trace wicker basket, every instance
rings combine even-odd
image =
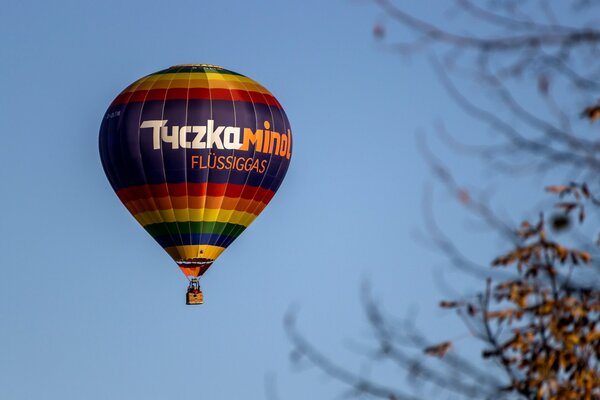
[[[203,295],[202,291],[188,291],[186,294],[186,304],[188,305],[192,305],[203,304]]]

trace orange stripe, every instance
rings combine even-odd
[[[130,201],[124,204],[134,215],[141,212],[152,211],[164,211],[174,209],[187,209],[185,208],[197,209],[201,208],[246,211],[256,215],[266,206],[266,202],[259,200],[251,200],[240,198],[232,198],[224,196],[219,197],[207,196],[191,196],[187,197],[164,197],[152,199],[142,199]]]
[[[113,101],[111,106],[136,102],[182,100],[202,99],[236,101],[267,104],[282,109],[281,105],[276,98],[269,94],[251,91],[236,89],[229,89],[181,88],[170,88],[168,89],[160,89],[140,90],[133,92],[127,92],[119,94]]]
[[[265,204],[269,202],[275,193],[273,190],[261,188],[256,186],[226,183],[219,184],[215,183],[184,183],[166,183],[135,186],[118,189],[117,194],[121,201],[125,204],[132,200],[159,198],[161,197],[194,196],[225,196],[233,198],[241,198],[253,200],[257,199],[261,199]]]

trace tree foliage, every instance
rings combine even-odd
[[[571,237],[568,245],[552,238],[548,231],[566,231],[574,224],[582,224],[589,219],[597,222],[599,206],[600,141],[595,123],[600,117],[600,39],[598,1],[572,1],[456,0],[451,8],[454,13],[472,22],[467,30],[457,30],[451,23],[437,24],[412,14],[397,2],[389,0],[373,0],[386,17],[372,29],[375,39],[401,56],[428,52],[437,75],[451,97],[467,115],[489,127],[499,140],[492,145],[470,146],[443,133],[445,138],[467,153],[479,157],[500,172],[515,173],[521,171],[537,173],[555,171],[556,185],[544,189],[558,198],[550,219],[541,214],[533,221],[514,226],[499,216],[487,202],[462,189],[446,166],[425,148],[424,153],[440,183],[471,213],[477,216],[511,243],[512,249],[492,259],[487,267],[472,261],[466,251],[447,237],[429,212],[425,216],[430,239],[457,269],[482,279],[482,287],[470,297],[440,301],[441,308],[454,310],[473,336],[483,347],[480,360],[469,359],[453,350],[453,340],[434,343],[408,319],[398,321],[384,313],[366,288],[363,296],[367,320],[372,328],[376,345],[371,357],[394,362],[411,378],[428,385],[439,399],[441,392],[448,398],[565,399],[600,399],[600,270],[596,261],[600,237]],[[402,391],[347,369],[328,357],[301,334],[295,323],[295,314],[286,317],[286,329],[294,347],[294,360],[306,360],[350,389],[349,395],[401,400],[423,398],[421,393]],[[489,109],[465,95],[454,79],[469,75],[486,94],[493,93],[496,103]],[[520,101],[516,89],[522,90],[528,87],[541,99],[544,109]],[[410,40],[399,42],[387,33],[390,24],[400,27]],[[481,369],[482,363],[489,363],[491,369]]]

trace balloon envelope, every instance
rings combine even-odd
[[[288,168],[292,152],[292,135],[289,122],[281,105],[269,91],[252,79],[220,67],[202,64],[174,66],[139,79],[118,95],[107,110],[102,122],[99,138],[100,155],[105,172],[116,194],[133,216],[178,264],[185,275],[193,277],[201,276],[222,252],[239,236],[267,205],[281,184]]]

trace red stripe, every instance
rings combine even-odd
[[[230,89],[182,88],[172,88],[168,89],[160,89],[142,90],[131,92],[123,92],[112,102],[111,106],[135,102],[139,102],[157,100],[159,101],[172,100],[203,99],[239,101],[254,103],[261,103],[281,108],[281,104],[270,94],[249,91]]]
[[[241,198],[249,200],[258,200],[266,204],[271,200],[275,193],[273,190],[245,185],[233,184],[199,183],[163,183],[159,184],[146,185],[124,188],[117,191],[118,197],[124,204],[134,200],[139,200],[152,198],[185,196],[188,194],[195,196],[225,196],[233,198]]]

